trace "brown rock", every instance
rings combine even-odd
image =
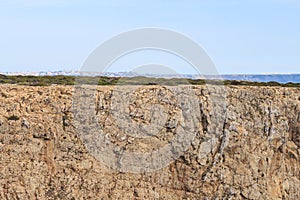
[[[115,100],[121,106],[112,107],[112,100],[117,94],[113,95],[114,86],[102,86],[95,90],[86,90],[82,95],[90,95],[96,93],[94,103],[79,102],[82,107],[96,109],[82,113],[72,113],[74,88],[70,86],[58,86],[36,87],[12,85],[0,85],[0,102],[0,199],[245,199],[300,199],[300,158],[299,115],[300,111],[299,88],[263,87],[232,86],[227,87],[226,112],[214,112],[215,107],[222,111],[220,102],[210,102],[213,95],[219,98],[217,90],[208,91],[205,86],[193,86],[196,95],[191,102],[194,107],[186,106],[188,102],[178,103],[172,92],[179,90],[176,86],[170,89],[150,86],[144,86],[133,93],[128,92],[132,86],[124,86]],[[128,173],[110,169],[107,164],[96,159],[78,133],[74,118],[82,115],[89,116],[87,123],[94,119],[98,122],[97,126],[103,131],[105,144],[102,148],[106,151],[108,145],[116,145],[115,156],[120,159],[118,164],[122,165],[124,152],[130,151],[143,153],[157,149],[171,141],[177,130],[192,126],[192,122],[197,122],[198,128],[195,132],[194,138],[188,149],[176,160],[154,172]],[[200,114],[199,118],[190,115],[184,116],[182,109]],[[6,121],[7,117],[12,115],[19,116],[21,120]],[[86,139],[93,136],[92,131],[86,129]],[[131,113],[128,118],[122,117],[121,112]],[[124,98],[129,100],[129,106],[121,103]],[[159,158],[163,161],[167,156],[162,154]],[[184,118],[192,119],[184,124]],[[174,151],[181,148],[179,142]],[[110,156],[102,159],[113,160]],[[217,121],[223,117],[227,119]],[[138,163],[139,158],[134,157]],[[94,140],[95,144],[100,140]]]

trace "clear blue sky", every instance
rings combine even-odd
[[[0,72],[11,71],[45,71],[78,69],[93,49],[109,38],[121,32],[144,27],[157,27],[175,30],[188,36],[201,45],[212,59],[220,73],[300,73],[300,0],[264,0],[238,1],[212,0],[208,1],[196,0],[189,0],[185,1],[179,0],[166,1],[160,0],[112,0],[108,1],[90,0],[0,0]]]

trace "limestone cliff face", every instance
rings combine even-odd
[[[102,86],[84,93],[80,93],[80,96],[95,94],[92,102],[77,102],[81,107],[92,108],[90,112],[82,113],[73,112],[75,87],[66,86],[35,87],[11,85],[0,85],[0,199],[300,199],[300,88],[262,87],[231,86],[226,88],[226,98],[215,104],[209,101],[213,95],[217,100],[219,93],[212,91],[208,91],[205,86],[192,86],[195,95],[192,100],[193,107],[185,107],[187,102],[175,104],[177,96],[172,94],[173,89],[184,95],[186,90],[177,88],[169,89],[157,86],[145,86],[139,89],[130,90],[133,86],[125,87],[113,95],[111,91],[117,91],[111,86]],[[161,155],[163,164],[158,170],[143,170],[135,167],[140,163],[130,165],[123,156],[125,151],[146,153],[167,144],[178,131],[188,131],[191,125],[182,119],[184,117],[194,123],[193,138],[182,154],[176,154],[176,160],[164,163],[163,160],[169,155]],[[78,124],[91,120],[96,120],[109,145],[113,145],[116,157],[104,155],[106,148],[102,151],[96,148],[97,139],[94,146],[85,142],[94,136],[88,128],[83,136],[84,127],[78,128]],[[193,118],[182,113],[182,109],[199,114]],[[129,99],[130,94],[135,99],[124,104],[118,100]],[[158,166],[145,163],[145,169]],[[128,113],[129,118],[122,118],[121,112]],[[126,169],[140,171],[140,173],[126,172]],[[221,104],[224,100],[224,110]]]

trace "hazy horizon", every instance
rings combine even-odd
[[[66,72],[64,73],[76,72],[80,73],[81,71],[76,69],[68,70],[62,70],[58,69],[56,70],[50,70],[32,71],[0,71],[0,74],[5,74],[22,73],[26,74],[27,73],[43,73],[43,72],[47,73],[51,73]],[[294,72],[265,72],[261,73],[227,73],[221,74],[223,73],[217,74],[218,75],[260,75],[299,75],[300,73],[300,72],[296,73],[298,72],[292,73]],[[175,74],[184,75],[200,75],[197,73],[156,73],[152,73],[144,72],[146,73],[133,71],[128,72],[124,71],[118,71],[110,72],[112,71],[102,72],[104,73],[130,73],[143,74],[156,75],[154,74],[162,75],[166,74],[167,75],[177,75]],[[98,73],[102,73],[100,72],[95,72]],[[211,76],[215,76],[215,75],[211,75]]]

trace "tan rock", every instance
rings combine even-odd
[[[186,90],[175,86],[170,88],[157,86],[126,86],[122,89],[111,86],[101,86],[95,90],[89,85],[82,95],[92,95],[95,99],[91,102],[78,102],[78,106],[88,109],[85,113],[72,113],[74,98],[74,88],[70,86],[58,86],[36,87],[12,85],[0,85],[0,178],[0,199],[245,199],[300,199],[300,152],[299,137],[300,103],[299,98],[300,88],[262,87],[232,86],[226,88],[227,93],[226,102],[227,112],[217,112],[222,110],[222,102],[212,102],[213,95],[221,99],[217,89],[209,91],[206,86],[192,86],[196,95],[179,103],[174,92],[180,91],[179,96],[184,99]],[[146,152],[156,150],[172,141],[177,131],[183,131],[194,125],[198,128],[194,132],[194,138],[185,151],[175,160],[153,172],[128,173],[110,169],[110,164],[102,161],[114,161],[118,157],[120,166],[125,161],[124,152]],[[113,158],[108,155],[101,160],[93,156],[89,148],[94,146],[83,141],[76,126],[74,117],[81,117],[83,123],[90,123],[96,120],[104,135],[102,151],[108,150],[108,145],[116,145]],[[101,138],[93,137],[93,129],[86,129],[86,139],[92,137],[96,145]],[[175,151],[182,151],[183,145],[179,142],[173,145]],[[159,153],[162,164],[169,155]],[[132,157],[136,161],[132,165],[139,165],[140,157]],[[13,115],[18,116],[20,120],[8,120]],[[149,160],[148,168],[157,167]],[[122,112],[128,113],[129,118],[123,117]],[[186,137],[181,137],[178,141],[185,142]],[[123,99],[128,100],[130,105],[125,104]],[[184,114],[183,109],[191,115]],[[97,147],[94,152],[101,151]],[[192,113],[199,113],[198,117]],[[113,97],[116,102],[112,104]]]

